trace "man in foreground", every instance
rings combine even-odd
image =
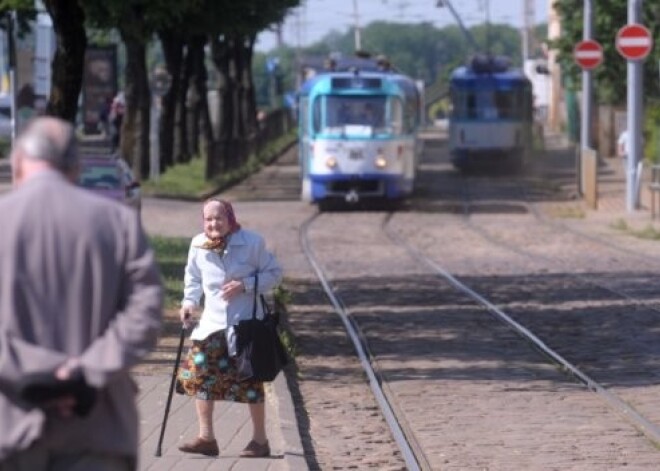
[[[0,424],[0,471],[47,470],[87,471],[136,470],[138,441],[138,413],[135,401],[137,389],[128,371],[154,347],[162,319],[162,286],[159,272],[137,214],[133,209],[74,186],[78,168],[73,126],[56,118],[42,117],[31,122],[16,141],[11,156],[15,190],[0,198],[2,225],[0,232]]]

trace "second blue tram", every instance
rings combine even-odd
[[[490,57],[455,70],[451,76],[450,87],[452,110],[449,122],[449,144],[453,165],[461,170],[479,163],[490,162],[517,167],[521,167],[531,152],[533,123],[533,100],[531,83],[521,70],[509,68],[507,63],[498,62]]]
[[[393,72],[363,71],[356,69],[351,71],[322,73],[310,79],[302,86],[299,97],[299,156],[301,168],[301,198],[318,204],[337,199],[354,204],[364,199],[384,198],[388,200],[400,200],[413,192],[418,152],[417,132],[420,121],[421,96],[414,81],[407,77]]]

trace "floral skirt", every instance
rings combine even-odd
[[[252,381],[238,381],[235,360],[228,355],[226,339],[224,330],[212,334],[204,340],[193,340],[186,357],[181,363],[177,373],[176,392],[205,400],[222,400],[246,403],[259,403],[264,402],[264,386],[262,382]]]

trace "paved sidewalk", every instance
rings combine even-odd
[[[269,439],[273,456],[268,459],[240,459],[239,454],[251,438],[251,424],[247,405],[218,401],[214,412],[215,430],[221,451],[219,458],[186,455],[178,451],[179,444],[195,437],[197,433],[197,424],[193,398],[174,394],[162,447],[162,457],[155,457],[156,446],[158,441],[171,379],[171,374],[161,374],[155,375],[134,375],[140,391],[138,397],[141,425],[140,436],[139,469],[156,471],[173,470],[267,470],[308,470],[286,377],[282,372],[267,388],[266,420]],[[0,161],[0,195],[11,189],[11,177],[9,159],[3,157]],[[181,225],[197,230],[197,205],[194,209],[185,208],[184,215],[194,219]],[[262,210],[256,210],[258,216],[252,216],[252,210],[248,208],[242,213],[244,220],[258,219]],[[172,369],[175,356],[174,349],[166,353],[171,359]],[[176,218],[180,223],[184,219],[178,212]]]
[[[173,470],[245,470],[266,471],[307,470],[292,403],[284,374],[280,374],[273,383],[267,385],[267,401],[266,405],[267,427],[272,456],[266,459],[241,459],[238,455],[251,438],[251,424],[247,405],[222,401],[216,402],[214,414],[214,427],[220,450],[220,456],[216,458],[185,454],[177,450],[180,444],[197,436],[197,424],[193,398],[174,393],[163,442],[161,458],[155,456],[170,384],[171,376],[136,376],[140,391],[138,398],[141,422],[139,469],[156,471]]]
[[[555,204],[558,213],[573,208],[591,222],[607,227],[623,222],[632,228],[639,229],[650,226],[660,231],[660,219],[651,219],[651,194],[648,189],[649,169],[643,168],[640,195],[640,207],[633,211],[628,211],[626,207],[626,177],[621,159],[616,157],[600,157],[598,171],[598,197],[596,210],[589,208],[584,200],[580,199],[577,195],[577,182],[575,168],[575,147],[569,144],[565,138],[557,134],[546,133],[546,152],[550,158],[546,160],[547,164],[553,166],[553,170],[549,173],[553,175],[553,179],[559,186],[565,194],[574,196],[573,201],[562,201]],[[549,210],[552,214],[552,203]]]

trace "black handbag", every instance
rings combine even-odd
[[[255,275],[254,300],[252,319],[240,321],[236,327],[236,344],[237,348],[236,361],[237,374],[239,382],[248,380],[264,382],[273,381],[278,374],[288,362],[287,354],[280,338],[278,329],[279,319],[279,314],[273,311],[262,295],[257,295],[258,277]],[[264,312],[264,319],[256,318],[257,304],[261,300]]]

